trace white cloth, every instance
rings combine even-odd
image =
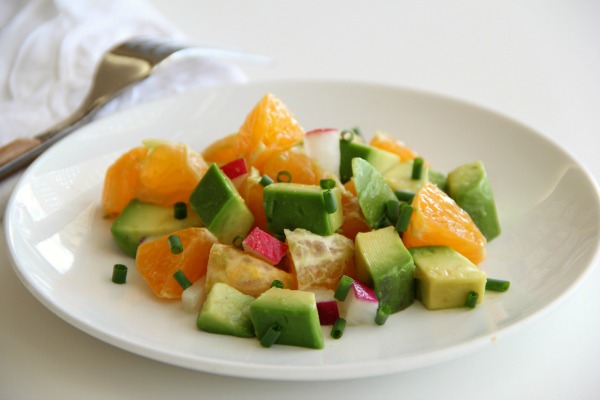
[[[179,42],[187,40],[185,35],[165,19],[149,4],[141,0],[0,0],[0,145],[19,137],[32,136],[43,131],[70,115],[81,103],[91,84],[96,65],[103,53],[115,45],[134,36],[147,36],[173,40]],[[102,110],[102,114],[126,108],[141,102],[200,87],[235,82],[245,82],[245,75],[238,67],[218,60],[199,56],[186,56],[170,61],[149,78],[113,100]]]

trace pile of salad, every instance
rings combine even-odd
[[[493,193],[483,162],[469,160],[446,173],[438,171],[426,159],[387,132],[375,132],[367,142],[359,128],[319,128],[306,132],[283,102],[272,94],[266,94],[249,113],[238,132],[225,136],[199,152],[182,143],[150,139],[123,154],[107,169],[102,196],[103,213],[112,220],[111,233],[119,248],[134,259],[136,270],[159,298],[181,299],[183,309],[196,315],[196,327],[205,332],[243,337],[256,337],[262,346],[288,345],[322,349],[326,332],[338,340],[348,325],[384,325],[388,318],[401,318],[401,312],[417,301],[428,309],[475,308],[484,298],[486,291],[507,291],[510,282],[490,278],[478,266],[485,258],[486,244],[501,234]],[[123,263],[113,266],[113,283],[125,283],[128,269]]]

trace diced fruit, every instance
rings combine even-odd
[[[429,309],[433,310],[458,307],[464,307],[469,292],[473,291],[478,294],[478,303],[484,299],[485,286],[487,277],[485,273],[478,268],[466,258],[451,248],[444,246],[424,246],[410,249],[415,265],[416,291],[418,299]]]
[[[139,173],[142,160],[146,157],[148,150],[145,146],[138,146],[128,151],[119,157],[108,169],[105,175],[102,196],[102,207],[105,215],[109,217],[114,217],[120,214],[130,201],[137,197],[137,191],[139,187]]]
[[[385,215],[386,209],[386,203],[391,200],[396,200],[394,193],[388,185],[382,175],[368,162],[360,158],[355,158],[352,162],[352,169],[354,173],[354,183],[358,197],[358,201],[363,214],[368,225],[374,229],[379,227]]]
[[[180,298],[183,290],[173,275],[177,270],[181,269],[185,275],[192,283],[206,274],[209,254],[211,248],[217,241],[216,237],[205,228],[188,228],[175,232],[183,246],[183,252],[179,254],[172,254],[168,241],[168,235],[149,241],[143,242],[138,248],[136,259],[136,267],[140,274],[147,282],[154,293],[160,298]]]
[[[338,303],[334,297],[334,291],[330,289],[317,289],[313,290],[310,290],[310,292],[314,293],[316,301],[320,324],[323,325],[333,325],[334,323],[340,316]]]
[[[296,276],[297,286],[300,290],[325,289],[335,289],[340,278],[345,274],[351,276],[355,276],[354,245],[353,241],[341,235],[335,233],[329,236],[321,236],[304,229],[299,228],[292,231],[285,229],[285,234],[289,252],[290,271]]]
[[[331,235],[341,226],[343,218],[340,189],[335,188],[331,190],[337,202],[336,212],[328,213],[324,199],[324,190],[318,186],[289,183],[274,183],[264,188],[264,207],[267,219],[268,230],[281,235],[285,229],[303,228],[320,235]]]
[[[389,306],[392,313],[401,311],[414,302],[414,265],[412,257],[403,244],[398,233],[392,226],[365,233],[360,233],[356,236],[355,249],[356,258],[357,278],[368,285],[373,287],[381,306]]]
[[[275,324],[281,328],[281,334],[276,342],[277,344],[297,346],[318,349],[323,349],[324,343],[316,303],[315,295],[311,292],[276,288],[275,287],[268,290],[258,297],[250,306],[251,318],[254,325],[256,336],[260,339]]]
[[[379,302],[376,293],[368,286],[360,281],[354,280],[351,284],[350,288],[346,297],[343,302],[339,302],[340,316],[346,319],[347,325],[362,325],[375,324],[375,319],[379,305]]]
[[[194,312],[198,312],[206,297],[205,285],[206,279],[206,274],[191,285],[183,291],[181,297],[182,303],[182,307],[185,311]]]
[[[428,177],[430,182],[434,184],[443,191],[446,192],[447,188],[447,176],[441,172],[434,170],[429,169],[428,172]]]
[[[476,264],[482,262],[485,257],[486,240],[468,214],[462,209],[445,193],[433,184],[428,183],[417,192],[412,202],[413,211],[408,228],[402,235],[402,240],[407,248],[423,246],[449,246],[463,255]]]
[[[343,212],[343,223],[338,232],[352,240],[354,240],[356,236],[359,232],[366,232],[371,230],[371,228],[366,221],[359,204],[357,195],[349,198],[343,198],[343,204],[342,208]]]
[[[225,164],[241,157],[242,151],[239,142],[237,133],[233,133],[219,139],[210,144],[202,153],[202,155],[206,162],[210,163]]]
[[[306,133],[304,139],[304,146],[307,155],[316,160],[324,170],[339,176],[340,160],[340,148],[339,144],[340,134],[339,130],[334,128],[323,128],[312,130]]]
[[[202,223],[197,215],[189,210],[186,218],[182,219],[176,219],[172,207],[168,208],[152,204],[144,203],[137,200],[132,200],[124,209],[120,215],[115,219],[111,227],[111,232],[116,242],[126,253],[132,257],[136,256],[137,249],[142,239],[165,235],[172,232],[190,227],[201,227]]]
[[[237,189],[242,182],[247,176],[249,172],[248,168],[244,159],[240,158],[225,164],[220,167],[225,174],[232,182]]]
[[[254,226],[263,230],[267,230],[267,225],[266,216],[264,208],[264,188],[260,183],[261,177],[257,169],[251,167],[251,171],[249,175],[242,183],[239,189],[239,194],[245,201],[248,208],[254,216]]]
[[[230,335],[241,337],[254,337],[254,328],[250,316],[250,306],[255,299],[251,296],[246,295],[226,284],[218,283],[213,286],[204,303],[197,319],[197,327],[202,330],[212,333]]]
[[[270,288],[272,282],[275,280],[283,281],[284,287],[295,289],[295,283],[292,275],[264,261],[250,255],[230,245],[226,245],[218,243],[211,248],[208,261],[207,272],[206,290],[209,294],[213,285],[219,282],[228,284],[245,294],[256,297],[265,291]]]
[[[429,168],[424,165],[422,169],[421,177],[418,179],[412,179],[413,165],[413,161],[409,160],[395,165],[384,173],[383,176],[386,182],[391,188],[393,190],[405,190],[413,192],[417,192],[423,185],[429,181]]]
[[[448,193],[456,202],[460,207],[468,213],[488,242],[500,234],[500,225],[498,220],[495,202],[493,194],[485,168],[481,161],[472,162],[458,167],[448,174],[447,187]]]
[[[355,158],[360,158],[365,160],[373,166],[379,173],[383,173],[399,162],[398,157],[393,153],[353,141],[342,137],[340,140],[340,179],[342,183],[346,182],[352,177],[355,172],[353,169],[352,160]]]
[[[243,241],[242,243],[244,250],[254,256],[272,264],[275,265],[279,263],[285,255],[288,249],[288,246],[271,235],[259,228],[254,228]]]
[[[191,208],[196,212],[206,227],[218,238],[221,243],[231,244],[236,237],[245,237],[252,227],[254,220],[253,216],[231,182],[219,168],[213,163],[192,193],[189,200]]]
[[[385,132],[377,131],[369,143],[370,146],[378,148],[396,154],[402,162],[412,160],[418,156],[417,153],[407,146],[401,141],[395,138],[390,134]]]
[[[279,153],[273,153],[270,157],[266,159],[262,167],[262,172],[270,177],[277,182],[277,177],[280,172],[285,171],[291,175],[291,182],[295,183],[311,185],[318,185],[324,175],[324,171],[318,163],[299,149],[295,148]]]

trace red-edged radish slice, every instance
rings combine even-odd
[[[186,311],[195,312],[199,311],[200,308],[204,301],[206,296],[205,285],[206,280],[206,276],[199,279],[190,286],[183,291],[181,299],[182,303],[182,308]]]
[[[273,236],[257,227],[255,227],[246,237],[242,242],[243,249],[254,256],[274,265],[278,264],[286,254],[288,247],[286,244],[280,241]]]
[[[343,302],[339,302],[339,308],[340,316],[346,319],[346,323],[349,325],[356,325],[375,324],[375,316],[376,318],[379,303],[375,293],[370,287],[360,281],[354,280],[351,285],[348,294]]]
[[[304,147],[307,154],[311,157],[316,160],[323,169],[328,172],[333,173],[337,176],[339,175],[340,157],[340,147],[339,143],[340,137],[340,133],[338,129],[332,128],[323,128],[308,131],[304,137]]]
[[[339,309],[338,304],[334,297],[334,291],[329,289],[315,289],[311,290],[315,295],[318,313],[319,315],[320,325],[333,325],[335,321],[339,318]]]
[[[220,168],[226,176],[230,178],[234,184],[235,187],[237,188],[247,176],[249,172],[245,159],[240,158],[223,165]]]

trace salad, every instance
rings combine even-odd
[[[501,234],[494,199],[483,162],[469,160],[448,173],[437,171],[431,162],[388,133],[379,131],[367,142],[360,129],[319,128],[306,132],[283,102],[272,94],[266,94],[252,109],[238,131],[219,139],[200,153],[182,143],[148,140],[123,154],[107,169],[101,203],[106,217],[113,219],[111,233],[118,246],[135,260],[135,268],[158,298],[181,299],[183,309],[196,315],[196,325],[201,331],[243,337],[256,337],[264,348],[277,344],[323,349],[323,326],[330,326],[330,335],[338,340],[351,325],[384,325],[388,317],[401,318],[401,312],[419,300],[428,310],[474,307],[484,299],[486,290],[507,291],[509,282],[489,278],[478,266],[485,258],[486,244]],[[126,283],[127,266],[119,264],[114,267],[113,282]]]

